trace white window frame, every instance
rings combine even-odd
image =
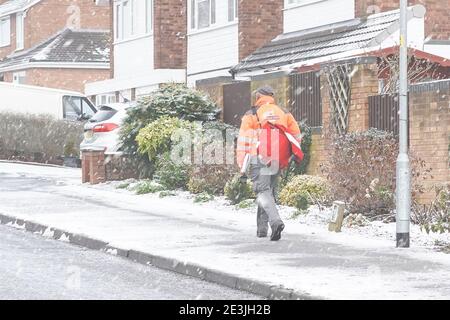
[[[114,22],[115,38],[117,41],[126,40],[133,37],[135,29],[134,22],[134,0],[121,0],[114,3]],[[129,20],[127,20],[129,30],[129,34],[125,34],[126,29],[124,28],[126,27],[124,22],[126,17],[125,16],[126,13],[124,9],[125,4],[129,5],[130,7],[128,12],[130,13]]]
[[[146,34],[151,34],[153,31],[153,24],[154,18],[153,14],[154,10],[153,5],[154,7],[154,1],[152,0],[144,0],[145,2],[145,28]]]
[[[11,27],[10,18],[9,16],[6,18],[0,18],[0,47],[10,46],[11,44]]]
[[[229,22],[233,22],[238,20],[238,0],[228,0],[227,21]],[[230,4],[233,3],[233,15],[231,18],[230,13]]]
[[[217,5],[216,0],[188,0],[188,12],[189,12],[188,16],[189,30],[204,30],[213,27],[217,24]],[[209,1],[209,25],[204,27],[198,28],[199,23],[198,8],[199,3]],[[211,4],[214,3],[214,5]]]
[[[112,103],[115,103],[116,101],[116,97],[114,93],[109,93],[111,94],[102,94],[96,95],[96,106]]]
[[[22,12],[16,14],[16,50],[20,50],[24,49],[24,22],[25,14]]]

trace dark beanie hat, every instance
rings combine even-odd
[[[274,91],[272,87],[266,85],[261,87],[256,90],[256,93],[258,93],[262,95],[269,96],[274,96]]]

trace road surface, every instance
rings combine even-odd
[[[133,299],[137,300],[144,299],[152,300],[169,299],[260,299],[260,297],[197,279],[148,266],[144,266],[121,258],[58,241],[9,227],[0,225],[0,300],[19,299]]]

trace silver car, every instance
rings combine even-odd
[[[104,150],[106,154],[122,154],[119,150],[120,146],[119,135],[120,128],[126,115],[128,109],[134,107],[136,103],[113,103],[97,106],[98,112],[84,125],[84,138],[80,145],[80,150]]]

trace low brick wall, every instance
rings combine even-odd
[[[82,183],[98,184],[106,181],[105,160],[105,155],[103,151],[90,150],[81,152],[82,156]]]

